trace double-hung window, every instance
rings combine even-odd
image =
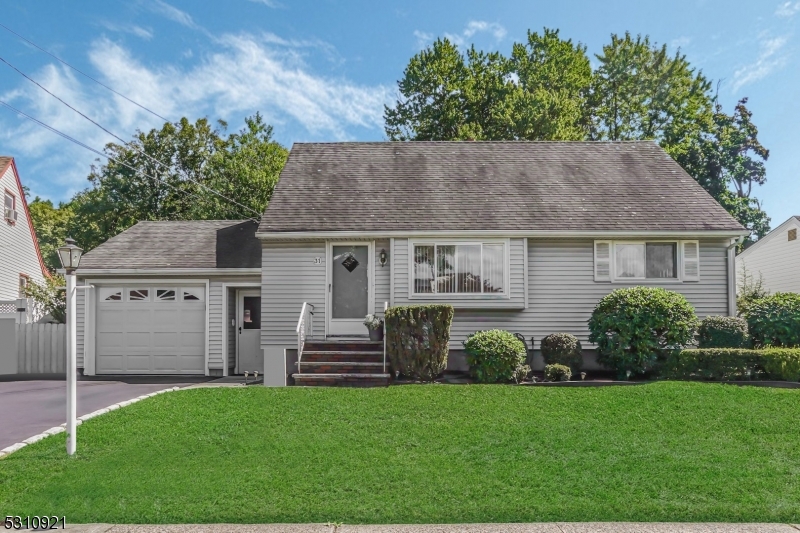
[[[595,241],[595,281],[635,281],[648,280],[699,281],[699,247],[697,241]]]
[[[507,242],[412,242],[412,296],[432,295],[495,296],[501,297],[506,295],[508,291]]]

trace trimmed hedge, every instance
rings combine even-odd
[[[568,366],[559,364],[549,364],[544,367],[544,376],[547,381],[568,381],[571,379],[572,373]]]
[[[419,305],[390,307],[385,314],[386,338],[386,350],[393,369],[405,376],[424,381],[431,381],[444,371],[447,365],[447,358],[449,350],[450,330],[454,313],[452,305],[436,304],[429,305]]]
[[[765,347],[800,347],[800,294],[792,293],[777,293],[754,301],[748,305],[745,317],[748,323],[750,333],[756,346]]]
[[[682,350],[672,355],[665,364],[662,376],[668,379],[688,379],[726,381],[764,378],[800,382],[800,349],[773,348],[756,350],[752,349],[710,348],[708,349],[690,349]]]
[[[741,317],[721,316],[709,316],[701,321],[698,331],[698,342],[700,348],[746,348],[750,347],[750,341],[747,321]]]
[[[541,350],[543,358],[546,364],[559,364],[568,366],[573,373],[577,373],[580,369],[583,361],[582,352],[582,346],[577,337],[568,333],[556,333],[544,337],[541,342]]]
[[[616,371],[621,378],[629,371],[634,374],[642,374],[651,370],[673,350],[685,347],[693,341],[698,322],[694,309],[682,294],[661,288],[640,286],[614,290],[599,301],[589,321],[590,341],[597,344],[598,362]]]
[[[530,371],[529,367],[525,368],[526,348],[524,343],[517,338],[510,332],[503,330],[496,329],[485,331],[479,331],[469,336],[463,343],[467,356],[470,373],[479,383],[507,382],[513,380],[520,382],[522,371],[526,374]]]

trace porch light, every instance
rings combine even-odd
[[[380,264],[382,267],[386,265],[387,259],[387,254],[385,249],[382,249],[379,255],[379,260]]]
[[[68,274],[70,274],[75,271],[78,267],[82,256],[83,250],[77,246],[75,240],[71,238],[67,238],[64,246],[58,248],[58,253],[61,264]]]

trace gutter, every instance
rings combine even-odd
[[[736,276],[735,257],[735,247],[742,244],[746,236],[747,235],[741,235],[727,247],[728,285],[728,316],[737,316]]]
[[[80,277],[99,275],[185,275],[208,276],[222,276],[229,275],[240,276],[261,275],[261,268],[229,268],[225,269],[215,268],[160,268],[156,269],[152,268],[116,269],[93,269],[79,268],[75,273]]]
[[[410,237],[439,237],[450,238],[454,236],[475,237],[509,237],[524,238],[547,237],[583,238],[630,237],[696,237],[743,238],[750,234],[750,230],[675,230],[671,231],[613,230],[596,230],[592,231],[580,230],[541,230],[537,231],[525,230],[480,230],[476,231],[453,229],[455,230],[419,231],[406,230],[400,231],[311,231],[287,232],[256,232],[255,236],[262,240],[323,239],[367,239],[397,237],[403,238]]]

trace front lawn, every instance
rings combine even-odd
[[[158,396],[88,421],[79,428],[77,458],[66,459],[63,435],[48,438],[0,460],[0,507],[4,515],[66,515],[67,522],[156,523],[179,522],[326,522],[363,523],[567,521],[719,521],[800,522],[800,391],[714,384],[664,382],[650,385],[594,388],[518,386],[400,386],[376,389],[228,388],[186,390]]]

